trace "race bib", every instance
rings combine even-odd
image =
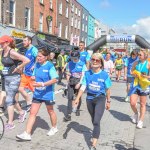
[[[76,78],[81,78],[82,73],[72,73],[72,76]]]
[[[100,86],[98,85],[93,84],[89,84],[89,89],[92,91],[96,92],[100,91]]]
[[[9,71],[9,67],[4,67],[2,71],[3,76],[4,75],[8,75]]]
[[[46,89],[46,87],[36,87],[37,90],[42,91]]]

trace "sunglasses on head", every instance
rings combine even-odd
[[[98,63],[102,60],[92,58],[91,61],[94,62]]]

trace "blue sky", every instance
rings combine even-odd
[[[135,32],[135,34],[138,32],[150,39],[150,0],[78,0],[94,17],[102,22],[107,25],[116,30],[118,30],[118,32],[125,32],[122,30],[127,30],[130,32]],[[143,31],[144,29],[144,33]]]

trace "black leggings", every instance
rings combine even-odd
[[[70,114],[71,114],[72,110],[72,102],[74,99],[74,94],[77,94],[79,90],[80,89],[75,89],[75,86],[73,85],[68,85],[68,109],[67,113]],[[81,103],[81,98],[77,107],[77,110],[79,110],[82,102]]]
[[[94,125],[93,134],[93,138],[94,138],[98,139],[100,135],[100,122],[104,112],[105,108],[105,103],[106,99],[105,95],[102,95],[98,96],[99,97],[92,99],[94,100],[87,100],[87,107],[89,112],[91,116],[93,127]]]

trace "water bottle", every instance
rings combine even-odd
[[[74,113],[76,113],[77,109],[77,106],[73,106],[72,111]]]

